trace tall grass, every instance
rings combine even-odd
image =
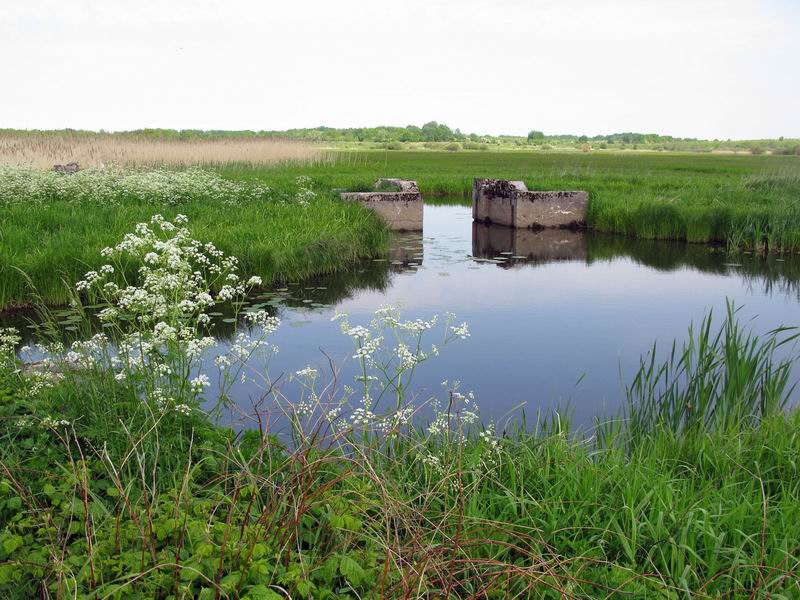
[[[782,412],[792,398],[796,385],[791,376],[797,350],[793,347],[787,358],[776,359],[776,351],[794,344],[800,336],[796,327],[782,327],[769,332],[762,338],[746,330],[737,320],[735,306],[729,300],[721,327],[713,329],[713,314],[708,314],[696,330],[690,325],[687,340],[680,349],[675,342],[660,363],[655,343],[648,357],[642,359],[638,371],[627,388],[628,410],[626,417],[626,436],[633,444],[645,440],[661,428],[682,437],[704,432],[738,430],[742,425]]]
[[[78,163],[82,168],[114,165],[124,167],[201,166],[218,166],[233,163],[261,166],[288,162],[306,164],[325,162],[331,159],[331,154],[308,142],[276,138],[238,138],[192,139],[162,138],[104,133],[17,133],[0,132],[0,165],[30,167],[40,169],[51,169],[55,164]]]
[[[88,171],[72,175],[0,168],[0,307],[15,303],[26,303],[35,295],[55,304],[68,300],[62,281],[73,281],[89,268],[98,268],[99,251],[131,229],[135,223],[145,221],[158,211],[171,218],[180,213],[190,216],[193,230],[199,236],[217,239],[222,250],[239,256],[246,269],[258,274],[266,282],[297,279],[344,270],[360,259],[372,257],[386,250],[389,235],[382,221],[372,212],[352,203],[344,203],[311,189],[303,178],[296,178],[277,189],[248,182],[231,182],[205,171]],[[137,265],[131,265],[128,275],[133,276]]]

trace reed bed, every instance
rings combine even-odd
[[[50,169],[56,164],[77,163],[81,168],[114,166],[123,167],[160,167],[219,166],[234,163],[262,166],[285,163],[312,164],[324,163],[332,159],[331,153],[305,141],[262,137],[255,138],[181,139],[158,138],[108,133],[46,133],[0,133],[0,165],[19,166],[40,169]]]

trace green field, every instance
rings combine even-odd
[[[97,265],[97,251],[117,240],[136,223],[159,211],[168,217],[183,212],[191,218],[192,231],[242,259],[245,268],[269,281],[302,278],[313,274],[346,269],[354,260],[383,253],[388,237],[380,222],[361,207],[342,205],[335,196],[338,190],[368,190],[376,178],[386,176],[416,179],[427,199],[455,197],[468,201],[474,177],[523,179],[531,189],[582,189],[591,192],[587,223],[598,230],[636,237],[722,243],[733,249],[776,252],[800,252],[800,159],[794,156],[738,156],[713,154],[478,152],[445,152],[343,151],[326,164],[266,167],[231,165],[216,169],[231,189],[204,176],[194,183],[178,182],[163,193],[160,173],[157,185],[138,179],[129,184],[94,184],[89,177],[85,186],[53,184],[51,174],[35,185],[17,175],[0,178],[0,306],[30,301],[35,291],[47,302],[64,302],[67,298],[62,280],[71,281]],[[308,192],[312,200],[301,207],[296,200]],[[248,189],[268,186],[268,192],[253,194]],[[140,194],[129,191],[137,186],[145,186]],[[300,176],[311,179],[298,187]]]
[[[105,199],[57,200],[58,189],[34,202],[10,202],[2,209],[19,224],[47,216],[62,223],[62,238],[102,245],[126,240],[105,253],[87,248],[84,255],[98,270],[79,283],[94,319],[79,301],[67,317],[73,331],[88,334],[66,346],[56,322],[42,322],[34,355],[19,349],[19,332],[0,328],[0,598],[34,598],[229,598],[239,600],[398,598],[795,598],[800,590],[800,412],[796,410],[792,371],[796,358],[783,352],[798,340],[798,329],[783,328],[757,337],[739,321],[731,304],[722,324],[708,317],[671,349],[643,356],[638,371],[625,385],[622,413],[602,416],[590,431],[573,431],[569,414],[521,415],[504,429],[482,422],[471,398],[447,383],[429,419],[413,418],[421,407],[411,383],[417,366],[468,340],[468,325],[447,316],[437,321],[405,320],[398,309],[380,308],[363,324],[336,317],[343,334],[351,340],[361,376],[346,384],[303,364],[271,379],[272,333],[280,325],[271,310],[242,304],[259,280],[249,278],[261,255],[242,255],[241,268],[195,232],[245,251],[264,234],[263,220],[271,219],[274,236],[285,235],[288,258],[301,256],[321,227],[371,232],[377,249],[386,234],[367,211],[326,198],[323,190],[340,184],[316,169],[316,195],[288,169],[265,172],[238,171],[238,181],[267,179],[276,197],[226,203],[222,198],[178,198],[165,207],[138,188],[107,188]],[[262,391],[242,429],[219,425],[239,381]],[[218,345],[208,310],[218,305],[229,311],[229,346]],[[669,268],[688,259],[673,247],[673,256],[646,247],[635,259]],[[127,222],[155,211],[194,213],[171,223],[157,217],[135,227]],[[337,269],[348,262],[327,246],[316,257]],[[368,182],[376,165],[359,165],[350,183]],[[281,394],[284,378],[300,382],[300,398]],[[120,288],[114,282],[136,269],[139,280]],[[595,260],[615,251],[612,245],[595,249]],[[327,214],[332,224],[311,223]],[[347,238],[342,248],[361,247]],[[115,231],[96,231],[111,222]]]
[[[589,225],[603,231],[644,238],[730,243],[738,248],[800,252],[800,159],[793,156],[745,156],[698,154],[656,154],[652,153],[586,154],[474,152],[453,153],[384,151],[341,154],[336,164],[301,169],[323,188],[367,189],[375,178],[384,176],[416,179],[427,198],[446,196],[469,198],[473,178],[488,177],[522,180],[532,189],[578,189],[590,191],[590,203],[587,219]],[[224,176],[239,179],[281,180],[295,176],[300,169],[260,170],[232,167],[221,171]]]

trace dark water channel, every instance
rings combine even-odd
[[[781,325],[800,325],[800,260],[727,253],[707,246],[629,240],[611,236],[557,231],[538,233],[472,223],[470,206],[426,204],[422,234],[396,234],[389,258],[367,263],[352,272],[288,286],[253,300],[278,313],[283,323],[271,339],[281,350],[271,361],[272,377],[311,365],[325,373],[330,356],[341,368],[340,381],[352,383],[355,372],[352,341],[341,333],[338,322],[330,321],[335,312],[348,313],[351,325],[367,324],[375,310],[386,304],[402,307],[404,318],[427,318],[450,311],[469,324],[471,337],[448,346],[440,356],[420,366],[412,387],[422,400],[442,393],[441,380],[461,380],[463,390],[474,390],[484,422],[519,414],[522,406],[528,414],[569,406],[577,424],[589,425],[596,415],[614,415],[624,399],[623,383],[635,373],[639,359],[657,339],[665,346],[675,338],[682,340],[691,321],[698,322],[712,308],[721,320],[728,297],[741,307],[740,317],[760,333]],[[245,409],[263,392],[252,383],[237,384],[234,399]],[[220,323],[218,335],[225,340],[225,323]],[[284,392],[291,397],[293,384],[287,382]]]

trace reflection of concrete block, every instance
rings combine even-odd
[[[406,232],[392,235],[390,244],[389,259],[393,266],[400,266],[402,271],[412,266],[415,268],[421,265],[423,261],[423,240],[420,232]]]
[[[554,227],[567,228],[584,226],[588,193],[584,191],[529,191],[523,182],[494,179],[475,179],[473,186],[473,219],[477,221],[502,225],[518,228],[547,228]]]
[[[511,228],[504,226],[475,222],[473,226],[472,249],[473,256],[481,258],[494,259],[500,256],[510,257],[505,264],[515,264],[522,257],[529,262],[545,262],[569,260],[585,261],[587,257],[586,241],[584,233],[565,229],[547,229],[535,230],[524,228]]]
[[[390,229],[404,231],[417,231],[423,229],[423,202],[421,194],[415,181],[388,178],[378,180],[375,185],[376,190],[381,190],[385,188],[393,189],[393,191],[349,192],[341,193],[341,199],[349,201],[356,201],[373,210],[383,218]]]

